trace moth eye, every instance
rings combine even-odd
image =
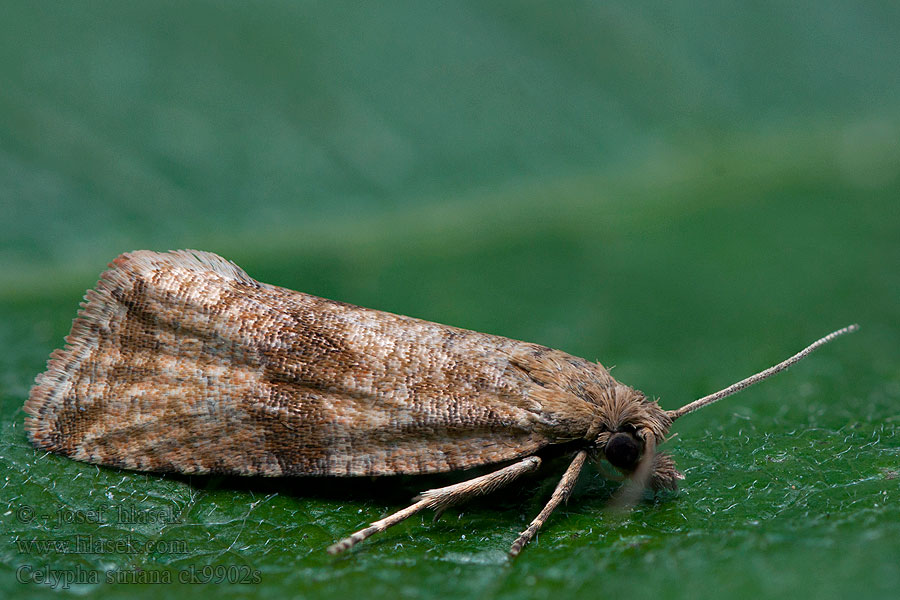
[[[633,436],[626,433],[617,433],[610,438],[605,447],[605,454],[608,461],[614,466],[618,468],[629,470],[634,468],[638,461],[640,450],[638,442]]]

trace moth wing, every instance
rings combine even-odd
[[[440,472],[513,459],[577,435],[589,412],[583,401],[564,391],[550,389],[530,375],[529,362],[544,351],[569,356],[539,346],[331,301],[257,282],[232,263],[210,253],[191,251],[164,253],[140,251],[119,256],[88,293],[63,349],[53,352],[46,371],[38,376],[26,405],[26,428],[34,445],[84,461],[139,470],[270,475],[374,475]]]

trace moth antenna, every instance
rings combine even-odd
[[[859,330],[859,324],[854,324],[833,332],[816,341],[798,353],[780,363],[731,385],[715,393],[689,403],[676,410],[666,411],[668,415],[673,421],[686,414],[693,412],[768,378],[777,373],[786,369],[801,360],[821,346],[844,334]]]

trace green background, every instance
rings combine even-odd
[[[258,571],[261,583],[189,588],[229,597],[520,598],[585,597],[894,598],[900,588],[900,208],[900,11],[896,2],[805,2],[597,3],[19,2],[4,1],[0,21],[0,465],[0,596],[50,594],[51,585],[16,581],[55,571],[139,576],[232,566]],[[61,346],[82,295],[112,258],[125,250],[186,248],[217,251],[264,281],[343,301],[548,345],[612,366],[614,376],[674,408],[784,358],[832,329],[859,321],[861,332],[835,342],[785,374],[677,423],[667,448],[687,475],[680,492],[642,502],[628,517],[612,518],[604,507],[615,488],[592,469],[584,473],[574,495],[516,561],[504,552],[551,493],[560,464],[503,493],[448,511],[437,524],[418,516],[339,558],[323,552],[331,542],[405,504],[418,490],[460,479],[456,476],[370,480],[181,478],[108,470],[33,451],[24,435],[22,403],[52,349]],[[77,535],[155,549],[70,554],[27,546],[30,541],[71,540]],[[92,598],[184,594],[183,586],[96,585],[52,590]],[[117,505],[144,517],[164,511],[162,523],[132,523],[109,512]],[[66,522],[90,510],[107,510],[96,522]]]

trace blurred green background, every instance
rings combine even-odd
[[[895,2],[459,2],[5,2],[0,20],[0,460],[5,468],[0,485],[0,597],[72,592],[88,598],[183,594],[181,585],[53,584],[55,576],[232,578],[248,568],[261,582],[205,588],[224,597],[297,598],[550,598],[561,597],[895,598],[900,585],[900,269],[900,6]],[[611,518],[604,509],[614,486],[589,469],[569,501],[516,561],[507,562],[505,552],[556,485],[554,468],[504,493],[447,512],[438,523],[419,516],[338,559],[324,553],[326,545],[402,505],[419,490],[459,477],[349,481],[163,477],[104,469],[33,451],[24,436],[22,403],[51,350],[61,346],[82,295],[116,254],[138,248],[212,250],[234,260],[257,279],[330,298],[548,345],[615,367],[612,374],[673,408],[776,362],[831,330],[858,321],[862,331],[836,342],[784,375],[679,422],[667,447],[687,476],[679,493],[644,501],[628,518]],[[128,546],[69,553],[28,544],[77,536]],[[155,523],[135,523],[109,512],[118,505],[142,515],[167,514]],[[100,519],[81,519],[89,510],[106,510]]]

